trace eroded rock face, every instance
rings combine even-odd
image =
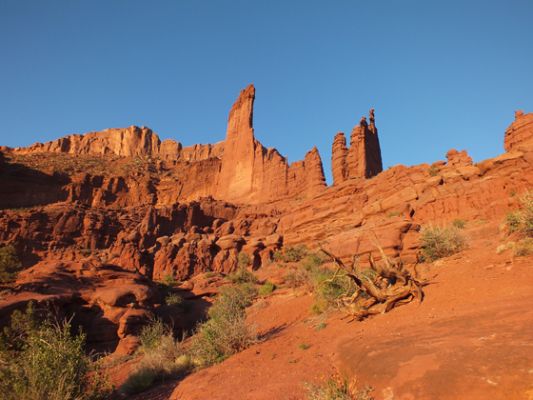
[[[502,218],[513,204],[509,193],[522,193],[533,185],[530,114],[519,114],[506,133],[506,149],[513,151],[475,165],[465,151],[449,150],[446,162],[409,167],[397,166],[383,172],[373,112],[353,130],[348,149],[343,133],[335,137],[332,155],[334,186],[327,189],[319,151],[314,147],[303,160],[290,163],[276,149],[267,149],[255,139],[253,129],[253,106],[255,89],[251,86],[242,91],[229,116],[226,140],[217,144],[182,147],[180,143],[168,140],[162,142],[147,128],[132,128],[72,136],[24,149],[0,148],[0,245],[14,244],[28,270],[15,294],[34,290],[40,296],[48,296],[47,285],[61,283],[53,298],[62,305],[73,303],[105,314],[91,329],[108,343],[119,343],[118,350],[127,353],[134,349],[136,332],[157,301],[153,282],[171,278],[190,281],[205,272],[229,273],[238,268],[239,252],[249,256],[254,269],[272,262],[274,252],[288,246],[304,244],[313,250],[322,244],[347,261],[355,254],[365,256],[376,251],[375,236],[388,256],[412,263],[417,261],[420,227],[428,223],[446,223],[456,218],[473,219]],[[15,302],[0,306],[0,318],[23,299],[15,296]],[[114,284],[102,283],[104,277]]]
[[[82,135],[77,134],[68,136],[46,143],[37,143],[27,148],[20,148],[16,150],[21,154],[41,152],[64,153],[75,155],[88,155],[86,154],[106,156],[114,155],[127,157],[136,156],[142,156],[156,154],[159,150],[160,141],[157,135],[153,133],[151,129],[143,127],[131,126],[127,128],[110,129],[99,132],[93,132]]]
[[[383,170],[380,147],[377,128],[376,129],[373,108],[370,112],[370,125],[366,122],[366,117],[363,117],[358,125],[353,128],[350,138],[350,147],[346,148],[346,140],[343,133],[339,133],[335,136],[332,148],[332,169],[334,181],[334,185],[339,184],[350,178],[370,178],[378,174]]]
[[[524,111],[515,111],[515,120],[507,129],[505,133],[504,147],[506,151],[521,150],[531,150],[533,147],[533,113],[524,114]]]
[[[348,148],[346,146],[346,140],[345,136],[343,132],[338,132],[334,138],[332,149],[332,166],[333,184],[335,185],[339,184],[343,182],[347,179],[348,175],[346,160],[348,152]]]

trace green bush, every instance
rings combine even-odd
[[[299,245],[294,247],[288,247],[283,250],[283,252],[278,250],[274,252],[273,257],[274,261],[279,262],[287,263],[292,262],[296,262],[300,261],[310,253],[305,245]]]
[[[250,257],[247,253],[241,252],[238,255],[238,267],[243,269],[251,265],[252,263],[252,261]]]
[[[454,219],[452,222],[452,226],[458,229],[464,229],[466,226],[466,221],[463,219]]]
[[[431,165],[429,169],[428,170],[428,174],[433,177],[438,175],[440,171],[439,167],[436,165]]]
[[[179,282],[174,278],[172,274],[168,274],[163,277],[162,282],[165,285],[170,286],[174,286],[178,284]]]
[[[25,399],[32,400],[86,400],[104,398],[106,394],[102,375],[96,366],[84,352],[85,336],[81,333],[72,337],[70,321],[52,322],[49,318],[41,322],[36,321],[31,305],[25,314],[15,311],[12,316],[10,328],[5,329],[0,339],[0,392],[5,400]]]
[[[143,328],[140,335],[141,344],[137,352],[141,357],[137,366],[130,375],[122,386],[121,391],[127,394],[132,394],[141,392],[151,387],[157,382],[169,377],[183,376],[192,369],[192,364],[190,358],[181,342],[175,340],[169,327],[164,325],[160,320],[155,320]]]
[[[462,250],[466,247],[466,242],[464,238],[457,228],[453,227],[428,227],[423,229],[420,240],[421,242],[422,255],[424,260],[431,261],[454,254]]]
[[[508,227],[510,233],[519,232],[523,234],[528,237],[533,237],[533,191],[527,191],[520,199],[520,209],[516,211],[509,213],[506,218],[506,223]]]
[[[160,345],[161,339],[165,336],[171,334],[169,327],[165,325],[160,319],[155,319],[150,321],[147,325],[143,326],[139,335],[140,347],[140,351],[147,352],[156,348]]]
[[[224,288],[208,312],[209,319],[200,325],[192,341],[191,351],[195,364],[201,367],[211,365],[222,361],[228,357],[243,350],[256,341],[256,337],[246,322],[246,317],[245,308],[252,303],[249,290],[242,287],[241,286]]]
[[[259,288],[258,292],[259,296],[264,297],[265,297],[271,294],[276,288],[276,287],[272,282],[268,281],[267,281]]]
[[[343,380],[330,378],[327,381],[320,385],[306,384],[307,392],[307,400],[371,400],[375,399],[370,395],[374,390],[372,387],[368,386],[362,389],[358,390],[351,388],[347,381]]]
[[[526,256],[533,255],[533,238],[526,238],[519,241],[515,244],[514,251],[514,256],[517,257],[521,257]]]
[[[515,211],[516,212],[511,212],[507,214],[506,219],[506,224],[508,227],[510,233],[516,232],[520,230],[521,224],[521,215],[519,212]]]
[[[253,273],[249,271],[245,268],[243,267],[239,267],[236,271],[228,275],[227,278],[233,283],[238,284],[251,283],[255,283],[257,282],[257,278],[254,273]]]
[[[165,304],[171,306],[177,306],[181,307],[184,305],[183,298],[179,295],[175,293],[170,293],[166,295],[165,300]]]
[[[8,245],[6,246],[0,247],[0,283],[7,283],[15,280],[18,274],[22,267],[21,263],[17,256],[16,252],[13,246]]]
[[[284,252],[283,258],[285,262],[297,262],[301,260],[308,254],[308,250],[306,246],[304,245],[301,245],[293,247],[288,247]]]

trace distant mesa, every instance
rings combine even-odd
[[[230,110],[225,141],[213,144],[199,144],[187,147],[174,140],[161,140],[150,128],[131,126],[127,128],[117,128],[83,134],[74,134],[46,143],[37,143],[29,147],[13,149],[16,153],[25,154],[50,152],[74,155],[86,155],[128,157],[146,156],[157,157],[166,162],[182,163],[183,175],[199,184],[180,190],[178,201],[191,201],[203,196],[211,196],[217,199],[241,203],[260,203],[295,197],[304,199],[316,196],[327,188],[321,157],[316,147],[309,151],[303,160],[291,163],[275,149],[265,147],[254,137],[253,112],[255,96],[255,87],[250,85],[242,91]],[[332,164],[334,185],[353,178],[371,178],[383,170],[378,134],[373,109],[369,113],[369,124],[364,116],[358,125],[352,130],[349,149],[342,133],[336,135],[333,144]]]

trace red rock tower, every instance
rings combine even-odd
[[[377,129],[375,125],[374,109],[371,109],[369,115],[370,124],[367,122],[366,117],[362,117],[358,125],[352,131],[350,138],[350,147],[346,148],[346,140],[343,133],[338,133],[335,137],[332,148],[332,169],[334,184],[339,184],[350,178],[370,178],[378,174],[383,170],[380,146]]]

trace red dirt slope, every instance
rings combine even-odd
[[[423,273],[433,282],[426,289],[426,300],[420,305],[413,303],[362,322],[347,323],[339,312],[331,316],[324,329],[316,330],[318,319],[309,311],[312,300],[310,295],[279,294],[251,308],[250,316],[266,339],[262,342],[220,364],[192,375],[179,384],[171,398],[176,400],[213,399],[305,399],[304,383],[323,380],[337,369],[351,379],[355,377],[360,386],[370,385],[376,389],[372,394],[375,399],[399,400],[444,399],[533,399],[533,295],[533,270],[530,257],[511,259],[510,254],[496,255],[496,248],[500,242],[496,223],[479,225],[468,230],[470,248],[459,254],[424,267]],[[306,350],[301,348],[302,343],[311,346]]]

